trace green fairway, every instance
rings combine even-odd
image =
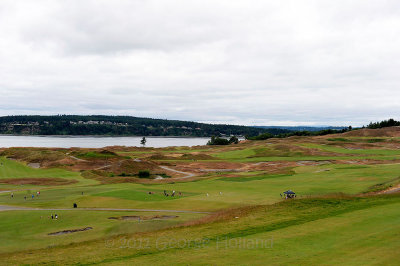
[[[79,210],[69,211],[59,210],[55,211],[8,211],[0,212],[1,227],[0,228],[0,250],[9,252],[27,249],[38,248],[44,248],[50,246],[64,245],[71,243],[78,243],[83,241],[127,233],[141,232],[157,230],[180,223],[186,220],[203,216],[199,214],[174,213],[150,212],[92,211]],[[169,216],[173,215],[177,218],[169,219],[139,220],[136,218],[125,220],[108,219],[109,217],[132,216],[151,217],[164,215]],[[83,232],[79,232],[60,235],[48,235],[48,234],[65,230],[77,229],[86,227],[92,227],[93,229]],[[58,214],[58,219],[51,219],[52,214]]]
[[[334,146],[322,145],[315,144],[311,143],[306,143],[308,144],[304,144],[300,145],[300,146],[312,148],[316,148],[325,151],[332,152],[346,154],[367,155],[381,155],[392,156],[396,156],[400,155],[400,150],[394,149],[396,150],[386,149],[348,149]]]
[[[188,196],[188,193],[184,193],[181,197],[178,192],[175,196],[171,196],[173,195],[165,196],[161,190],[160,191],[148,190],[153,193],[149,194],[147,191],[121,190],[114,190],[116,191],[111,191],[99,193],[93,196],[110,197],[119,198],[128,200],[143,201],[155,201],[174,200],[181,199],[184,197]],[[167,193],[171,194],[173,193],[169,192]]]
[[[8,185],[6,186],[1,184],[1,179],[31,178],[58,178],[70,180],[75,180],[79,182],[75,185],[88,185],[98,183],[93,180],[89,180],[81,177],[80,173],[69,171],[62,169],[53,168],[49,169],[36,169],[28,166],[22,163],[4,158],[5,157],[0,157],[0,188],[4,187],[11,188],[18,188],[21,186],[15,185]],[[26,188],[45,187],[46,185],[39,186],[29,185],[25,185],[22,187]]]
[[[179,265],[262,264],[280,265],[292,263],[305,265],[328,264],[391,264],[400,245],[395,235],[399,233],[400,202],[398,194],[375,196],[371,194],[387,189],[396,189],[400,183],[400,151],[387,139],[368,138],[346,139],[295,138],[274,140],[270,143],[254,141],[231,146],[191,149],[186,147],[126,151],[116,148],[112,151],[96,150],[75,151],[82,159],[71,159],[65,168],[32,168],[26,163],[0,156],[0,260],[10,264],[37,263],[63,264],[90,263],[123,265],[130,264],[169,264],[173,261]],[[153,176],[162,175],[164,170],[169,171],[166,179],[146,179],[118,176],[120,166],[133,170],[154,169]],[[286,201],[282,193],[289,189],[296,192],[296,199]],[[76,232],[48,235],[66,230],[77,230]],[[9,151],[21,154],[32,154],[18,149]],[[2,210],[8,208],[35,208],[22,210]],[[48,217],[56,213],[60,217],[56,220]],[[46,152],[40,150],[40,156],[46,156]],[[268,246],[256,246],[262,242]]]
[[[91,241],[83,245],[76,245],[51,248],[51,252],[59,256],[45,257],[46,249],[40,249],[22,257],[12,256],[6,260],[10,263],[18,263],[34,260],[43,262],[90,263],[113,265],[140,264],[151,264],[166,265],[173,261],[179,264],[192,264],[196,265],[213,264],[247,264],[249,260],[252,264],[263,265],[268,260],[273,265],[296,263],[301,265],[312,264],[344,264],[351,265],[370,264],[381,264],[396,265],[397,250],[400,246],[398,239],[400,216],[400,205],[399,197],[306,199],[295,201],[286,201],[279,204],[235,211],[210,226],[206,223],[190,228],[185,227],[140,235],[127,234],[99,241]],[[80,256],[74,254],[79,251]]]
[[[246,219],[242,222],[230,223],[225,223],[225,230],[217,224],[215,230],[209,230],[204,242],[199,241],[197,246],[180,248],[175,244],[171,244],[170,249],[156,252],[148,257],[143,255],[122,257],[110,261],[114,265],[143,263],[148,264],[157,263],[167,265],[169,261],[176,261],[182,264],[188,263],[197,265],[214,264],[237,264],[244,265],[248,264],[265,265],[265,261],[270,265],[295,264],[299,265],[320,264],[327,264],[331,265],[344,264],[349,265],[374,264],[397,265],[397,251],[400,247],[397,236],[400,232],[398,225],[400,221],[400,201],[395,202],[390,204],[370,207],[355,205],[348,208],[334,207],[321,201],[317,204],[328,209],[323,211],[319,207],[312,208],[308,206],[307,212],[315,211],[315,214],[305,214],[290,207],[278,213],[274,210]],[[252,228],[241,229],[246,222],[253,224]],[[199,239],[202,235],[198,229],[199,235],[193,236],[189,239]],[[273,215],[281,215],[281,220]],[[263,223],[256,218],[264,218]],[[216,231],[220,234],[211,234]]]
[[[226,177],[218,175],[202,181],[167,184],[144,185],[140,184],[121,184],[56,188],[42,190],[40,197],[31,198],[31,194],[36,191],[31,189],[16,191],[12,199],[8,193],[0,194],[0,199],[3,204],[42,207],[70,207],[76,202],[82,207],[160,208],[169,209],[207,211],[224,208],[230,206],[240,206],[250,204],[264,204],[273,203],[280,200],[280,193],[288,189],[292,189],[298,193],[299,197],[344,192],[342,193],[356,194],[366,191],[375,184],[388,182],[399,177],[400,165],[396,164],[363,166],[352,166],[332,164],[316,166],[301,166],[294,168],[292,174],[275,174],[251,173],[234,177]],[[176,197],[166,197],[162,194],[165,189],[170,195],[175,189]],[[183,196],[178,196],[178,191],[183,193]],[[156,193],[149,195],[149,190]]]
[[[0,171],[0,178],[12,178],[35,177],[50,177],[73,178],[79,178],[80,174],[60,169],[35,169],[27,166],[19,162],[7,159],[3,157],[0,157],[0,164],[1,162]]]
[[[257,155],[254,149],[235,150],[233,151],[222,152],[214,155],[217,158],[232,161],[242,162],[281,161],[305,161],[312,160],[316,161],[337,160],[360,160],[364,159],[387,160],[393,160],[400,159],[400,152],[397,150],[349,150],[341,148],[335,147],[328,147],[320,145],[311,144],[307,144],[306,147],[314,148],[318,148],[327,152],[337,152],[342,154],[338,156],[337,155],[315,156],[303,155],[299,153],[290,154],[286,156],[279,156],[279,153],[273,153],[269,156],[263,156],[263,154]]]

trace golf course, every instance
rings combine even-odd
[[[99,265],[273,265],[293,264],[300,265],[399,265],[400,243],[400,126],[378,129],[362,129],[322,136],[296,136],[263,140],[243,140],[237,144],[158,148],[115,146],[100,148],[0,148],[0,265],[32,264]]]

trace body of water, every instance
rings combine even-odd
[[[134,146],[141,147],[140,140],[141,142],[142,137],[104,137],[82,136],[0,136],[0,147],[50,147],[69,148],[73,147],[90,148],[99,148],[107,146]],[[157,148],[161,147],[178,146],[188,146],[205,145],[210,138],[201,138],[167,137],[146,137],[146,147],[153,147]]]

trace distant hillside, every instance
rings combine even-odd
[[[329,130],[329,129],[334,130],[340,130],[347,129],[347,127],[343,127],[327,126],[254,126],[258,128],[271,129],[275,129],[279,128],[280,129],[284,129],[292,131],[308,131],[312,132],[316,131]]]
[[[341,134],[340,136],[347,137],[400,137],[400,129],[399,125],[394,127],[387,127],[375,129],[372,129],[366,128],[352,131]]]
[[[144,118],[128,116],[115,116],[93,115],[89,116],[81,115],[59,115],[55,116],[8,116],[0,117],[0,134],[42,135],[111,135],[126,136],[130,135],[145,136],[194,136],[201,137],[238,135],[239,136],[255,136],[266,133],[279,134],[290,132],[289,130],[277,128],[257,128],[253,127],[232,125],[209,124],[185,121]]]

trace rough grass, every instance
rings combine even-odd
[[[56,149],[34,148],[9,148],[0,153],[1,156],[6,156],[12,158],[21,160],[26,162],[41,163],[48,161],[55,161],[63,159],[66,157],[65,153],[65,149]]]
[[[376,184],[368,188],[368,190],[363,193],[366,193],[377,192],[386,190],[400,183],[400,177],[399,177],[386,181],[385,182]]]

